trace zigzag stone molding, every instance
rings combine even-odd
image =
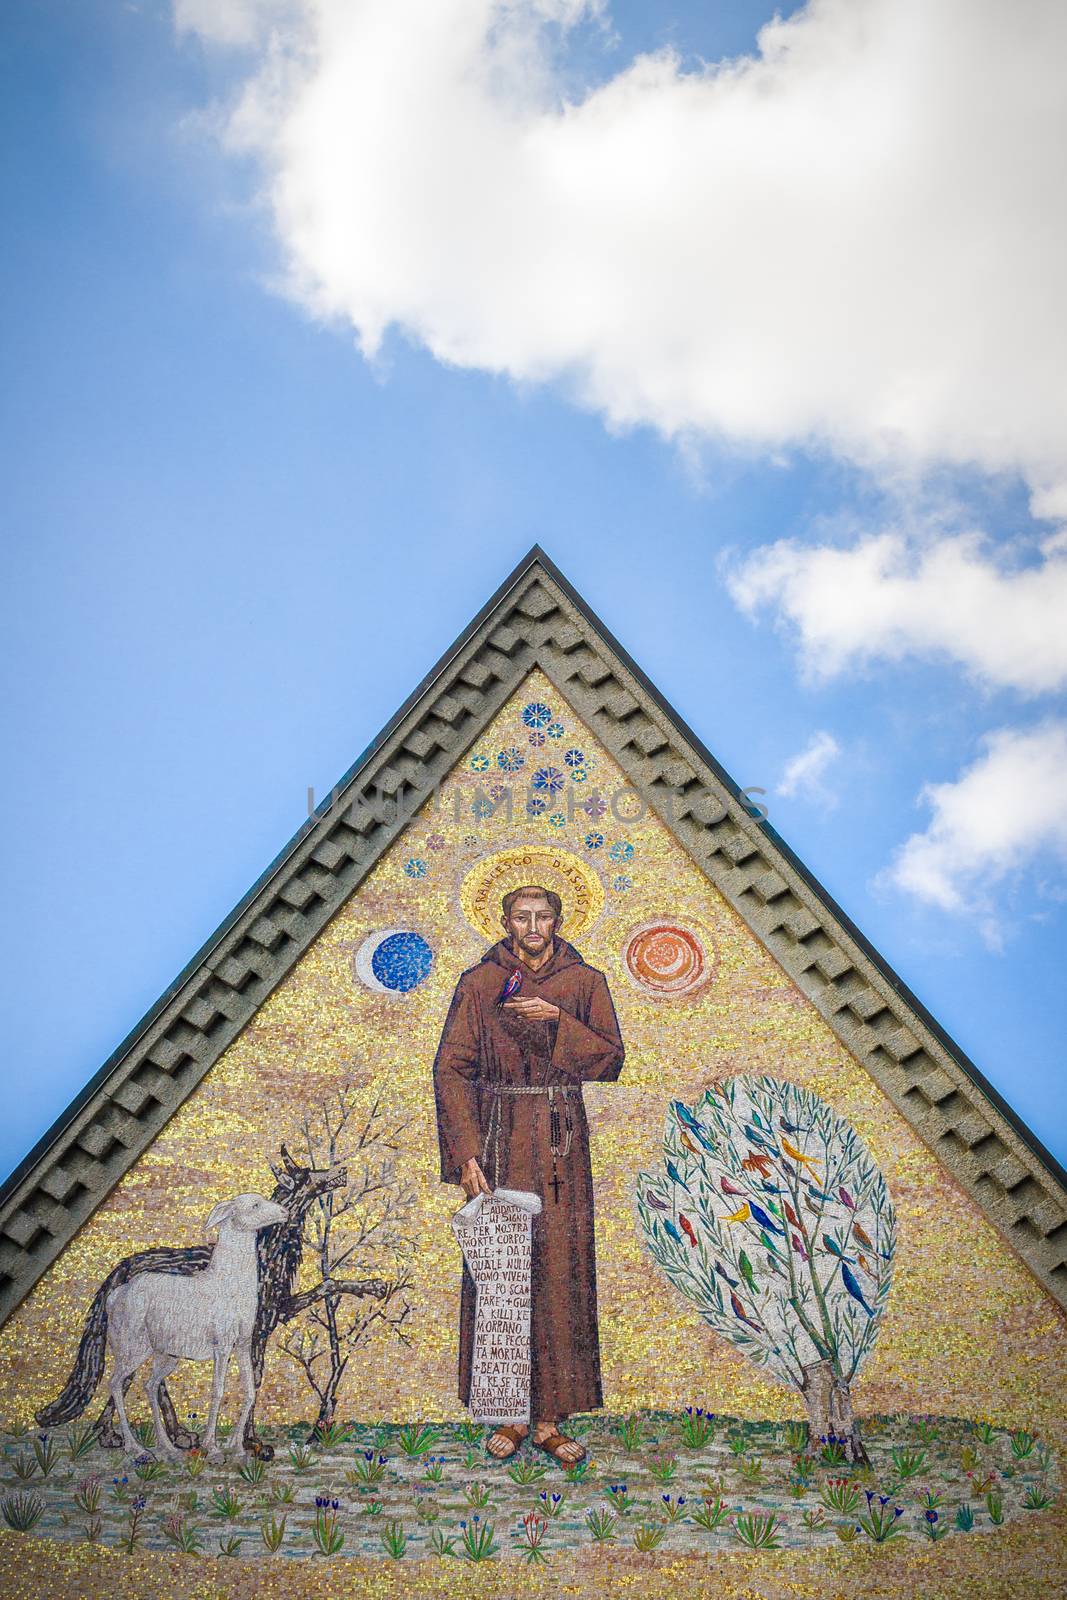
[[[749,815],[732,782],[673,715],[542,554],[534,551],[353,772],[337,787],[327,808],[298,836],[184,978],[133,1037],[92,1093],[74,1107],[30,1170],[16,1174],[0,1207],[0,1321],[6,1318],[191,1092],[532,668],[539,666],[607,748],[699,866],[1057,1300],[1067,1305],[1067,1189],[963,1064],[767,826]]]

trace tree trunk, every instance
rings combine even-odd
[[[861,1439],[858,1424],[854,1416],[848,1382],[836,1375],[829,1359],[804,1368],[801,1390],[808,1412],[809,1432],[809,1448],[815,1451],[818,1443],[832,1439],[842,1444],[845,1462],[869,1466],[869,1460]]]

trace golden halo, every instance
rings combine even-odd
[[[473,928],[492,942],[502,937],[501,904],[503,896],[515,888],[535,884],[558,893],[562,902],[563,918],[560,930],[561,936],[572,943],[596,923],[604,909],[604,890],[594,869],[572,851],[547,845],[533,844],[504,850],[483,857],[465,875],[459,891],[460,902],[465,916]]]

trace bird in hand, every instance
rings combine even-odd
[[[870,1317],[874,1315],[873,1311],[865,1300],[862,1288],[847,1264],[842,1260],[842,1279],[849,1295],[858,1302]]]
[[[817,1168],[820,1164],[812,1158],[806,1156],[787,1140],[784,1136],[782,1141],[782,1147],[786,1154],[795,1162],[803,1166]]]
[[[679,1224],[694,1248],[698,1245],[698,1241],[697,1236],[690,1221],[683,1213],[679,1213]]]
[[[750,1219],[750,1204],[746,1201],[735,1213],[725,1216],[724,1221],[731,1223],[742,1223]]]
[[[737,1318],[744,1323],[756,1330],[762,1332],[760,1325],[747,1316],[742,1303],[735,1293],[731,1292],[730,1298],[732,1310]]]

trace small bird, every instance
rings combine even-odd
[[[741,1223],[747,1221],[750,1215],[750,1204],[746,1201],[736,1212],[731,1215],[725,1216],[724,1221],[732,1223]]]
[[[833,1204],[833,1197],[820,1190],[809,1180],[807,1183],[808,1192],[818,1201]]]
[[[672,1106],[678,1118],[700,1142],[704,1149],[710,1153],[714,1153],[717,1148],[717,1144],[707,1133],[703,1126],[684,1103],[676,1100],[672,1102]]]
[[[875,1249],[873,1243],[866,1231],[858,1221],[853,1223],[853,1235],[858,1243],[871,1250]]]
[[[499,997],[498,1004],[502,1004],[516,994],[522,985],[523,977],[520,969],[514,969],[507,979]]]
[[[664,1221],[664,1227],[671,1239],[679,1245],[682,1241],[681,1236],[677,1229],[668,1217]]]
[[[690,1193],[689,1186],[671,1161],[667,1159],[666,1164],[666,1170],[671,1180],[685,1189]]]
[[[817,1167],[821,1165],[813,1159],[806,1156],[792,1145],[787,1138],[782,1138],[782,1148],[791,1159],[801,1165],[811,1167]]]
[[[760,1242],[769,1253],[777,1258],[778,1252],[776,1247],[765,1231],[761,1230],[760,1236]]]
[[[854,1258],[847,1256],[841,1248],[829,1235],[824,1233],[822,1236],[822,1242],[824,1246],[829,1252],[843,1263],[848,1262],[854,1262]]]
[[[817,1217],[821,1217],[822,1213],[822,1207],[817,1204],[809,1195],[805,1195],[804,1202],[805,1206]]]
[[[876,1275],[864,1255],[861,1251],[858,1255],[858,1261],[863,1270],[873,1277]]]
[[[696,1234],[690,1221],[683,1213],[679,1213],[679,1224],[694,1248],[698,1245],[698,1240]]]
[[[682,1144],[691,1152],[699,1156],[703,1155],[701,1148],[695,1141],[687,1131],[683,1129],[680,1136]]]
[[[750,1152],[741,1164],[743,1170],[759,1172],[761,1178],[769,1178],[771,1169],[771,1160],[769,1155],[763,1152]]]
[[[666,1211],[670,1208],[659,1196],[650,1191],[645,1191],[645,1197],[646,1203],[654,1209],[660,1211]]]
[[[784,1230],[760,1207],[754,1202],[749,1202],[752,1217],[762,1226],[766,1228],[771,1232],[784,1237]]]
[[[869,1316],[873,1316],[873,1312],[865,1300],[861,1286],[846,1264],[842,1261],[842,1279],[849,1295],[860,1304]]]
[[[716,1260],[714,1266],[715,1273],[726,1281],[731,1288],[736,1288],[738,1285],[738,1280],[731,1279],[720,1261]]]
[[[796,1232],[792,1232],[791,1241],[794,1248],[804,1261],[808,1260],[809,1256]]]
[[[802,1227],[800,1220],[795,1212],[789,1202],[785,1202],[784,1207],[785,1214],[787,1219],[793,1226],[798,1228]]]
[[[785,1278],[786,1274],[776,1257],[769,1253],[767,1259],[767,1265],[774,1275]]]
[[[720,1187],[723,1193],[729,1196],[744,1197],[747,1191],[735,1186],[727,1177],[723,1176],[720,1179]]]
[[[847,1189],[843,1186],[839,1186],[838,1191],[838,1195],[841,1201],[849,1210],[855,1210],[855,1202]]]
[[[750,1143],[767,1150],[774,1156],[778,1156],[779,1151],[766,1137],[751,1126],[747,1124],[743,1128],[744,1134]]]
[[[760,1325],[747,1316],[741,1302],[735,1293],[731,1292],[730,1298],[732,1310],[737,1318],[757,1331],[762,1331]]]
[[[752,1264],[743,1248],[738,1254],[738,1268],[751,1293],[755,1295],[757,1291],[754,1279]]]
[[[786,1118],[780,1116],[778,1120],[778,1125],[781,1130],[788,1135],[797,1134],[800,1130],[798,1126],[789,1122]]]

